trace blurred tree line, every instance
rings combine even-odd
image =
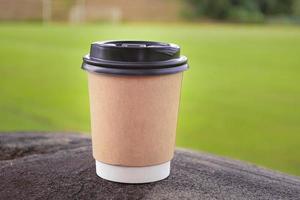
[[[300,13],[300,0],[186,0],[192,8],[193,12],[184,13],[185,16],[191,18],[207,18],[217,20],[224,20],[240,22],[262,22],[268,19],[276,18],[295,19],[299,19]]]

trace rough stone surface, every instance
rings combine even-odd
[[[300,177],[295,177],[236,161],[204,153],[188,151],[178,148],[172,163],[172,168],[170,177],[162,181],[149,184],[123,184],[106,181],[96,176],[95,171],[95,164],[91,152],[91,143],[89,138],[78,134],[38,133],[22,133],[8,134],[2,133],[0,137],[0,199],[91,199],[300,199]]]

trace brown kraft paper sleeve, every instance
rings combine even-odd
[[[147,166],[159,164],[166,162],[172,159],[174,151],[178,111],[182,78],[183,72],[174,74],[150,76],[123,76],[111,75],[88,73],[91,115],[92,145],[93,143],[93,155],[96,160],[109,164],[127,166]]]

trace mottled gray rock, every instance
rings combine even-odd
[[[95,164],[91,152],[91,143],[88,137],[74,134],[42,133],[12,133],[8,134],[0,134],[0,198],[5,200],[12,199],[95,199],[300,199],[300,179],[295,177],[236,161],[204,153],[194,152],[178,148],[172,163],[172,168],[170,177],[160,182],[136,185],[132,184],[123,184],[106,181],[96,176],[95,171]]]

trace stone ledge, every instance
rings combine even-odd
[[[191,151],[183,149],[177,149],[172,164],[172,168],[170,177],[162,181],[154,183],[137,185],[131,184],[123,184],[106,181],[96,176],[94,160],[91,153],[91,142],[89,137],[76,134],[46,133],[1,133],[0,138],[0,199],[119,199],[300,199],[300,178],[276,172],[249,164],[204,153]]]

